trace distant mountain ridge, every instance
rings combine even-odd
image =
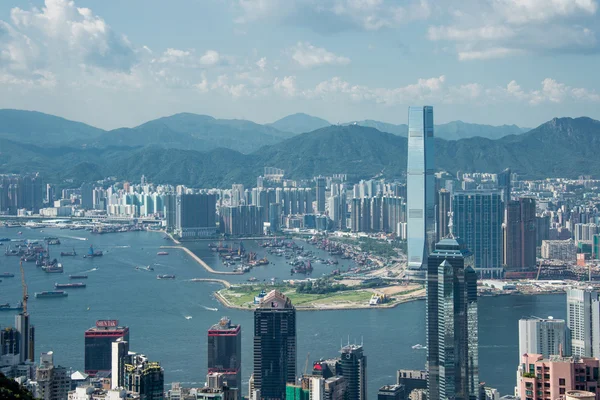
[[[248,155],[231,149],[218,148],[208,151],[186,150],[153,145],[141,147],[130,146],[94,148],[38,146],[0,138],[0,172],[38,172],[57,180],[71,178],[77,182],[115,176],[120,179],[137,180],[143,174],[154,183],[179,183],[197,187],[225,187],[235,183],[254,184],[256,176],[261,175],[264,165],[285,169],[289,178],[310,178],[318,174],[346,173],[352,180],[378,176],[394,179],[403,177],[406,170],[407,138],[358,125],[332,125],[307,133],[300,134],[271,145],[264,146]],[[600,122],[586,117],[576,118],[555,118],[526,133],[508,136],[495,140],[479,137],[457,140],[435,139],[436,169],[453,173],[459,170],[466,172],[480,171],[497,172],[509,167],[526,178],[565,177],[574,178],[581,175],[598,175],[600,167]]]
[[[331,125],[331,123],[321,118],[316,117],[303,113],[297,113],[285,117],[267,125],[284,132],[289,132],[297,134],[313,131]]]

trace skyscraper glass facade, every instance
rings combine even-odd
[[[409,116],[407,182],[407,215],[408,231],[407,235],[408,257],[408,266],[415,276],[420,274],[416,271],[422,271],[420,275],[424,277],[425,266],[428,254],[432,249],[435,239],[435,199],[434,160],[434,140],[433,107],[426,106],[424,107],[409,107]]]

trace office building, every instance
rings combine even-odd
[[[118,338],[116,341],[112,342],[111,347],[111,389],[115,389],[120,388],[124,386],[124,379],[125,365],[126,359],[129,353],[129,343],[122,338]]]
[[[295,384],[296,375],[296,311],[289,298],[274,289],[264,297],[254,313],[254,390],[260,391],[261,399],[285,399],[287,383]]]
[[[573,390],[584,391],[595,393],[593,399],[598,400],[600,394],[597,390],[599,381],[597,372],[600,368],[600,359],[574,356],[570,357],[555,355],[546,358],[539,354],[523,354],[521,358],[521,362],[518,369],[517,378],[516,394],[523,400],[563,399],[569,397],[569,392]],[[590,399],[586,397],[573,396],[577,399]]]
[[[426,106],[424,107],[410,107],[409,112],[407,172],[407,216],[408,232],[407,244],[409,273],[417,278],[425,278],[427,256],[432,249],[435,241],[435,214],[434,145],[433,107]]]
[[[223,316],[219,322],[211,327],[208,331],[208,347],[207,351],[208,357],[208,374],[217,373],[222,374],[227,387],[238,389],[238,392],[241,396],[241,354],[242,350],[241,345],[241,326],[232,324],[229,318]]]
[[[124,381],[124,388],[128,391],[140,396],[140,400],[164,400],[164,371],[158,362],[151,361],[143,354],[130,353],[126,358],[125,364]]]
[[[413,391],[418,390],[427,390],[428,372],[423,370],[397,370],[397,384],[404,386],[405,396],[406,399]]]
[[[216,234],[216,195],[212,194],[179,194],[176,199],[176,224],[175,233],[183,238],[205,237]]]
[[[448,228],[449,218],[449,212],[451,212],[451,192],[445,189],[441,189],[438,193],[437,217],[436,222],[437,241],[439,241],[447,236],[449,232]]]
[[[571,334],[571,352],[573,356],[592,357],[596,357],[600,356],[600,294],[597,290],[572,288],[567,290],[567,326]]]
[[[199,389],[192,389],[191,395],[194,396],[193,399],[198,400],[235,400],[240,398],[240,392],[236,389],[231,389],[226,386],[220,388],[216,388],[206,387]]]
[[[70,375],[65,367],[58,366],[54,366],[53,353],[52,351],[46,353],[42,353],[40,359],[40,363],[36,370],[35,382],[37,383],[35,397],[41,400],[63,400],[67,398],[71,386]]]
[[[386,385],[381,387],[378,392],[378,400],[404,400],[405,398],[404,387],[401,385],[395,384],[397,385]]]
[[[580,223],[576,223],[574,226],[574,230],[575,244],[577,245],[581,242],[589,243],[593,240],[593,236],[599,233],[598,225],[592,223],[584,224]]]
[[[177,195],[172,193],[164,195],[164,213],[167,231],[172,231],[176,229],[177,223]]]
[[[316,189],[317,213],[321,214],[325,213],[326,199],[325,197],[326,193],[326,181],[325,177],[319,176],[320,177],[315,177]]]
[[[546,215],[547,216],[540,216],[536,217],[536,247],[541,247],[543,240],[550,240],[550,217]]]
[[[365,400],[367,395],[367,358],[363,353],[363,349],[362,345],[349,344],[341,348],[340,353],[341,353],[340,360],[341,372],[347,383],[346,393],[349,399]]]
[[[531,198],[520,198],[519,200],[509,201],[506,205],[506,210],[504,228],[504,246],[503,263],[506,271],[524,271],[534,269],[536,265],[536,206],[535,199]]]
[[[428,259],[427,284],[427,359],[429,369],[428,382],[429,400],[438,400],[455,399],[474,400],[479,399],[480,389],[478,365],[477,276],[473,268],[474,256],[460,239],[449,237],[438,242],[435,249]]]
[[[540,354],[545,357],[561,354],[566,355],[571,355],[571,343],[570,332],[567,328],[566,321],[561,319],[532,317],[519,319],[519,355],[528,354]]]
[[[456,192],[453,197],[452,207],[453,211],[454,234],[462,239],[465,245],[472,253],[474,257],[474,262],[473,266],[479,275],[483,277],[499,277],[503,274],[502,261],[502,241],[503,207],[499,191],[481,190]]]
[[[35,327],[30,324],[29,313],[21,312],[15,316],[15,325],[17,333],[19,353],[19,363],[21,364],[29,361],[33,362],[35,355]]]
[[[359,198],[353,198],[351,205],[351,231],[355,233],[361,231],[361,208],[362,200]]]
[[[129,327],[118,326],[118,320],[100,320],[96,322],[96,326],[86,330],[84,337],[85,343],[84,369],[86,374],[94,375],[100,371],[111,371],[112,367],[112,343],[116,341],[120,338],[124,341],[129,342]]]

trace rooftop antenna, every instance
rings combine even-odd
[[[455,239],[453,232],[453,215],[454,215],[453,211],[449,211],[447,214],[448,218],[448,230],[449,232],[447,237],[451,239]]]
[[[350,345],[349,338],[349,334],[347,337],[347,345],[349,346]]]
[[[364,342],[364,336],[361,335],[361,348],[363,346]]]

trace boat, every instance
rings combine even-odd
[[[8,303],[0,304],[0,311],[20,310],[24,309],[23,308],[23,306],[22,302],[19,302],[15,305],[17,306],[11,306],[10,303]]]
[[[36,292],[35,295],[36,298],[45,298],[60,297],[64,297],[68,296],[68,292],[57,290],[59,291],[50,291]]]
[[[88,275],[71,275],[70,274],[69,279],[87,279],[88,277]]]
[[[76,256],[77,254],[75,250],[74,251],[74,248],[72,252],[62,252],[59,254],[63,257],[72,256]]]
[[[148,265],[148,266],[144,268],[145,270],[150,271],[154,271],[154,268],[152,266]]]
[[[60,245],[61,243],[59,238],[55,237],[47,237],[43,239],[47,242],[48,245]]]
[[[414,349],[420,350],[423,349],[427,349],[427,347],[420,344],[416,344],[416,345],[411,346],[413,350]]]
[[[5,278],[14,277],[15,275],[13,273],[5,272],[1,274],[0,273],[0,277]]]
[[[92,258],[104,256],[102,251],[95,251],[92,245],[90,247],[87,254],[83,256],[85,257],[83,258]]]
[[[61,263],[56,263],[58,264],[53,264],[42,266],[42,270],[47,273],[62,273],[64,272],[63,267]]]
[[[161,251],[156,254],[160,256],[165,256],[169,254],[169,253],[165,251]]]
[[[175,279],[175,275],[169,274],[165,275],[157,275],[157,279],[161,280],[172,279],[170,280]]]
[[[77,282],[75,283],[63,283],[65,284],[55,283],[55,285],[54,285],[56,289],[69,288],[85,288],[86,286],[86,284],[85,283]]]

